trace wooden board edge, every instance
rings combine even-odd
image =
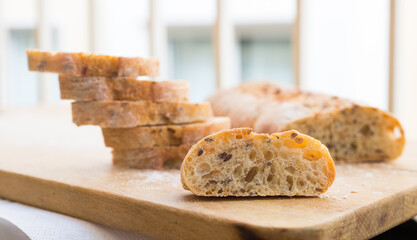
[[[328,223],[305,228],[294,229],[290,228],[276,228],[260,226],[218,218],[208,215],[198,214],[182,209],[178,209],[150,202],[137,200],[128,197],[118,196],[106,192],[96,191],[53,181],[0,170],[0,197],[92,222],[159,239],[212,239],[214,233],[217,239],[301,239],[305,238],[316,239],[328,239],[340,236],[350,239],[358,237],[365,238],[376,235],[415,216],[408,213],[406,219],[400,213],[405,214],[405,207],[412,208],[417,215],[417,188],[413,190],[414,200],[402,194],[402,211],[397,211],[397,214],[390,214],[389,209],[393,197],[382,201],[382,206],[375,209],[362,208],[356,211],[353,221],[348,221],[349,215],[342,216],[340,220],[343,224]],[[397,224],[390,224],[390,221],[379,221],[380,224],[376,224],[377,228],[363,227],[364,231],[359,234],[356,225],[363,221],[374,225],[375,215],[369,214],[369,210],[378,215],[379,219],[392,217],[391,221]]]
[[[382,233],[402,223],[407,221],[417,215],[417,187],[412,187],[387,198],[382,199],[370,205],[356,209],[353,213],[342,216],[338,219],[335,219],[331,222],[320,225],[312,228],[318,227],[317,231],[325,231],[320,235],[325,239],[369,239]]]
[[[412,187],[387,198],[382,199],[372,206],[366,206],[355,211],[355,218],[357,225],[353,237],[357,239],[359,238],[368,239],[386,231],[402,223],[407,221],[417,215],[417,187]],[[376,229],[370,233],[369,229]]]

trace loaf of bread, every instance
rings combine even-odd
[[[82,53],[72,53],[60,52],[54,53],[35,50],[27,50],[27,54],[29,70],[34,71],[47,72],[51,72],[69,75],[80,76],[97,76],[118,77],[156,76],[159,75],[159,61],[155,58],[142,58],[136,57],[132,58],[101,55]]]
[[[218,91],[209,100],[212,104],[214,114],[218,116],[229,116],[233,127],[252,127],[256,132],[271,133],[294,129],[318,139],[327,146],[334,160],[352,162],[375,161],[381,161],[394,159],[401,155],[405,144],[404,131],[398,120],[391,115],[377,108],[359,105],[347,100],[329,96],[282,88],[269,83],[247,83],[233,89]]]
[[[184,188],[199,196],[312,196],[316,196],[326,191],[334,181],[335,175],[335,167],[332,159],[326,147],[317,140],[293,130],[270,135],[253,133],[250,128],[237,128],[219,132],[208,136],[201,140],[189,150],[181,166],[181,179]]]
[[[187,124],[169,125],[147,126],[143,126],[131,128],[101,128],[106,146],[119,149],[124,149],[139,148],[159,146],[175,146],[184,145],[191,146],[204,137],[213,133],[230,128],[230,119],[226,117],[214,117],[216,118],[211,118],[204,122]]]
[[[137,80],[133,78],[118,77],[114,78],[106,77],[79,77],[67,75],[60,75],[59,80],[61,99],[71,99],[79,101],[85,101],[98,100],[102,101],[121,100],[132,100],[136,101],[141,100],[145,100],[157,102],[170,101],[188,101],[189,95],[189,83],[185,81],[153,81]]]
[[[73,122],[77,125],[97,125],[103,128],[129,128],[146,125],[173,124],[181,124],[199,122],[204,121],[212,117],[212,111],[210,103],[195,104],[186,102],[162,102],[160,103],[148,101],[86,101],[84,102],[72,102],[72,112]]]
[[[116,166],[143,169],[155,169],[159,170],[164,169],[179,169],[184,158],[191,146],[182,145],[180,146],[149,147],[145,148],[125,149],[113,149],[113,162]]]

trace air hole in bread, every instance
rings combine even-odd
[[[251,182],[254,178],[258,172],[258,167],[252,167],[248,173],[245,179],[246,182]]]
[[[286,167],[285,170],[292,174],[295,174],[296,170],[293,166],[288,166],[290,167]]]
[[[265,159],[269,161],[270,160],[272,159],[273,155],[274,154],[270,151],[265,151],[264,154]]]
[[[306,178],[307,181],[314,185],[316,184],[316,183],[315,179],[310,176],[312,175],[307,175]]]
[[[199,164],[196,167],[196,175],[198,176],[202,176],[210,173],[212,169],[211,165],[206,162],[203,162]]]
[[[273,180],[274,176],[272,173],[270,173],[267,178],[267,181],[270,182]]]
[[[252,149],[249,155],[250,160],[254,160],[256,156],[256,154],[257,154],[255,149]]]
[[[288,184],[288,188],[290,192],[291,191],[293,186],[293,177],[291,176],[287,176],[286,180]]]
[[[302,189],[304,189],[305,185],[306,187],[306,182],[302,179],[298,179],[297,182],[297,188]]]
[[[362,126],[360,130],[360,133],[365,136],[371,135],[372,132],[370,127],[367,123],[366,125]]]
[[[202,176],[203,179],[213,178],[214,176],[220,173],[220,170],[213,170],[215,171],[210,171],[210,172]]]

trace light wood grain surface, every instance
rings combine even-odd
[[[415,157],[417,144],[408,144],[404,155],[395,163],[342,165],[337,165],[337,174],[335,182],[328,192],[319,198],[295,198],[279,197],[257,198],[203,198],[194,196],[189,192],[182,189],[178,170],[169,171],[137,170],[116,168],[111,165],[110,149],[105,149],[99,127],[84,127],[76,128],[71,122],[69,108],[53,110],[43,108],[35,110],[23,109],[0,114],[0,196],[9,199],[94,222],[161,239],[345,239],[365,239],[378,234],[413,217],[417,212],[417,165]]]

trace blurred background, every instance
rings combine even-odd
[[[231,87],[246,81],[270,81],[289,85],[306,90],[321,92],[348,98],[392,112],[403,123],[408,138],[417,139],[417,112],[414,104],[417,100],[417,1],[412,0],[246,0],[87,0],[0,0],[0,113],[16,108],[43,105],[68,105],[68,101],[60,101],[57,74],[28,72],[25,48],[37,48],[42,50],[86,52],[125,56],[159,57],[161,64],[161,79],[182,79],[190,82],[192,91],[191,101],[202,101],[217,89]]]

